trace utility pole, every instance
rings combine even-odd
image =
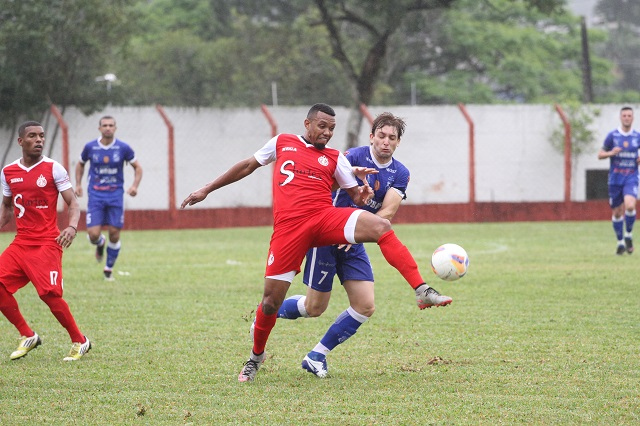
[[[586,103],[593,103],[593,95],[591,71],[590,57],[586,24],[586,20],[583,15],[581,19],[582,65],[583,77],[583,98]]]

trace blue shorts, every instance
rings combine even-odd
[[[623,204],[625,195],[630,195],[636,198],[638,197],[638,179],[626,179],[624,183],[619,185],[613,184],[609,184],[608,190],[609,192],[609,203],[611,208],[617,207]]]
[[[124,211],[123,198],[122,194],[114,194],[115,196],[106,197],[102,196],[97,196],[90,194],[88,204],[86,218],[86,224],[87,228],[95,226],[108,225],[122,229],[124,225]]]
[[[373,272],[371,264],[363,244],[354,244],[347,252],[343,249],[339,250],[336,245],[309,249],[307,254],[304,271],[303,280],[304,284],[317,291],[324,292],[328,292],[332,291],[333,278],[337,274],[341,283],[348,280],[370,281],[374,282]]]

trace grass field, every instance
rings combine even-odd
[[[376,244],[368,244],[376,275],[376,314],[348,341],[328,356],[330,377],[322,380],[300,369],[300,362],[346,305],[345,293],[338,285],[326,315],[318,319],[279,320],[267,347],[268,358],[254,383],[239,384],[236,377],[251,348],[248,330],[255,307],[261,297],[269,228],[124,232],[114,283],[105,282],[84,232],[64,255],[65,296],[81,328],[94,342],[94,349],[77,363],[62,362],[71,344],[67,335],[29,285],[16,294],[24,316],[43,339],[43,345],[19,361],[8,361],[17,343],[17,331],[0,316],[0,424],[169,424],[316,424],[321,425],[528,424],[638,424],[640,420],[640,253],[615,257],[613,232],[608,222],[531,223],[396,225],[396,232],[413,253],[431,285],[455,299],[451,306],[418,311],[412,290],[383,259]],[[471,260],[468,275],[454,284],[437,280],[428,268],[431,251],[442,242],[460,243],[468,252]],[[298,275],[288,294],[305,292]],[[0,234],[2,249],[13,239],[11,232]]]

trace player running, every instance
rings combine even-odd
[[[598,159],[610,158],[610,167],[608,177],[609,202],[612,210],[612,222],[617,241],[616,255],[622,255],[626,252],[632,254],[634,249],[632,238],[632,232],[636,217],[636,206],[638,194],[638,161],[639,163],[638,151],[640,143],[640,133],[632,129],[633,117],[633,109],[629,107],[623,107],[620,112],[620,118],[621,126],[607,134],[603,145],[598,154]]]
[[[76,194],[79,198],[83,195],[82,186],[82,180],[86,162],[90,162],[91,166],[89,170],[87,190],[88,200],[86,219],[87,232],[90,243],[96,246],[95,258],[98,262],[102,262],[106,244],[107,258],[103,273],[106,281],[114,281],[112,271],[121,249],[120,234],[124,224],[124,167],[127,162],[134,168],[134,182],[125,192],[132,197],[136,196],[143,172],[133,150],[127,143],[115,138],[116,122],[112,116],[104,116],[99,121],[99,129],[101,137],[87,143],[81,154],[75,170],[76,183]],[[104,224],[108,226],[109,241],[107,242],[101,231]]]
[[[22,149],[23,157],[2,168],[1,177],[3,197],[0,209],[0,229],[8,224],[12,216],[15,216],[17,232],[13,241],[0,256],[0,310],[21,335],[18,347],[10,356],[11,361],[22,358],[42,343],[40,336],[31,329],[22,315],[14,294],[31,281],[41,300],[48,305],[53,315],[68,332],[72,342],[71,350],[63,361],[76,361],[91,349],[91,342],[79,329],[67,303],[63,298],[62,250],[71,245],[77,233],[80,210],[67,172],[61,164],[43,155],[45,136],[41,123],[28,121],[19,126],[18,142]],[[57,225],[57,202],[60,194],[68,207],[69,226],[60,231]]]

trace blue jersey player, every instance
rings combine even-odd
[[[306,296],[297,295],[286,298],[278,312],[278,318],[294,319],[302,317],[318,317],[327,309],[331,293],[333,278],[336,274],[348,295],[350,306],[338,316],[319,343],[307,354],[302,362],[303,368],[319,377],[326,377],[328,371],[326,357],[329,352],[356,333],[358,329],[374,313],[374,280],[372,268],[363,244],[355,244],[347,247],[331,246],[312,248],[307,254],[303,280],[308,287]],[[372,125],[369,146],[363,146],[351,149],[345,154],[353,166],[360,166],[378,169],[379,173],[367,176],[368,183],[374,191],[374,197],[362,208],[385,218],[391,220],[406,197],[405,193],[410,179],[410,173],[405,166],[392,156],[400,143],[405,127],[404,121],[390,113],[384,113],[376,117]],[[334,195],[334,205],[339,206],[355,206],[346,192],[338,190]],[[443,306],[448,305],[453,300],[449,297],[439,295],[433,302],[419,307]],[[418,297],[421,292],[423,285],[415,290]]]
[[[103,116],[99,122],[100,138],[91,141],[86,144],[81,154],[75,170],[76,180],[76,193],[77,197],[82,197],[82,179],[86,163],[90,162],[87,187],[88,203],[86,218],[86,223],[89,240],[96,248],[96,261],[102,262],[106,244],[107,258],[103,273],[106,280],[113,280],[112,271],[120,250],[120,232],[124,225],[124,168],[126,163],[130,163],[134,170],[134,182],[126,192],[132,197],[137,195],[138,187],[142,177],[142,168],[136,158],[134,151],[127,143],[115,138],[116,122],[112,116]],[[109,242],[101,232],[103,225],[108,226]]]
[[[623,107],[620,112],[621,126],[617,129],[609,132],[598,155],[598,159],[610,158],[610,165],[608,177],[608,185],[609,201],[612,211],[612,222],[617,240],[616,254],[633,253],[632,231],[636,216],[636,204],[638,193],[638,151],[640,143],[640,133],[632,129],[633,117],[633,109],[629,107]]]

